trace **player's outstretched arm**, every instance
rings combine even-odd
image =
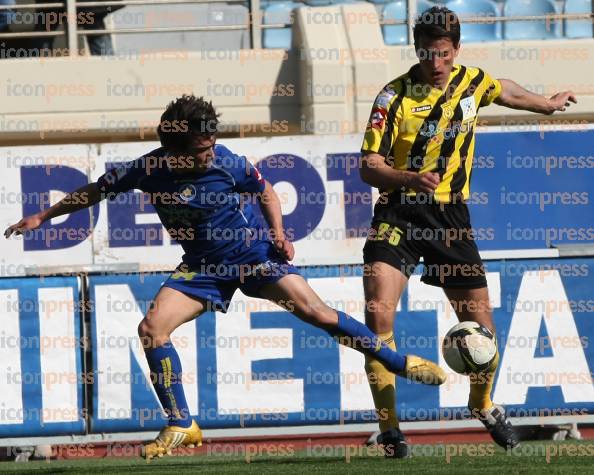
[[[360,176],[363,182],[380,189],[409,188],[416,191],[429,193],[434,191],[440,183],[440,178],[439,174],[434,172],[420,173],[403,170],[396,170],[386,164],[385,159],[382,155],[375,153],[370,153],[361,156],[360,169]]]
[[[501,86],[501,93],[494,101],[496,104],[510,108],[523,110],[550,115],[557,111],[565,111],[571,102],[578,103],[575,94],[571,91],[565,91],[557,93],[549,98],[533,93],[525,89],[513,81],[508,79],[499,79]]]
[[[270,228],[272,235],[272,239],[276,247],[282,256],[288,260],[292,260],[295,252],[292,243],[286,237],[282,222],[282,214],[280,201],[270,182],[266,181],[264,190],[260,195],[260,207],[265,218]]]
[[[9,238],[12,234],[21,235],[25,231],[36,229],[48,220],[83,209],[90,207],[101,201],[102,197],[98,187],[96,183],[90,183],[72,192],[67,194],[64,198],[54,205],[33,215],[25,217],[18,222],[8,227],[5,231],[5,238]]]

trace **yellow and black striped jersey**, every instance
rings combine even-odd
[[[436,201],[444,203],[451,202],[454,195],[468,200],[474,148],[474,130],[477,120],[479,107],[491,104],[501,93],[501,83],[479,68],[456,65],[452,69],[447,86],[443,91],[423,83],[419,79],[419,66],[415,65],[405,74],[395,79],[383,88],[375,100],[362,145],[362,153],[377,153],[385,157],[387,163],[395,169],[415,171],[421,173],[432,171],[440,173],[441,181],[435,192]],[[415,195],[414,190],[401,190],[408,195]],[[396,190],[380,190],[389,193]]]

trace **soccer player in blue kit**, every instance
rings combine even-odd
[[[211,103],[192,95],[182,97],[169,104],[162,116],[157,130],[162,147],[106,173],[97,180],[67,195],[55,205],[23,219],[6,229],[5,236],[25,233],[56,217],[90,207],[102,200],[137,188],[148,194],[161,221],[172,237],[177,238],[185,253],[181,264],[163,284],[138,329],[151,372],[151,379],[169,422],[156,439],[143,447],[143,455],[148,459],[169,453],[173,447],[201,445],[201,432],[196,421],[190,416],[182,385],[180,359],[169,337],[177,327],[209,310],[226,311],[237,288],[247,295],[267,299],[278,304],[306,322],[325,330],[340,342],[377,359],[389,370],[403,377],[427,384],[443,384],[446,373],[432,362],[413,355],[403,356],[391,349],[363,324],[351,317],[326,305],[289,261],[294,257],[293,245],[285,236],[279,199],[272,187],[246,159],[215,143],[218,117]],[[246,196],[256,198],[269,228],[262,226]]]

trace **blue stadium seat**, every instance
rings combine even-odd
[[[589,20],[565,20],[564,23],[565,36],[568,38],[592,38],[593,34],[593,23],[592,18]],[[566,0],[564,9],[564,13],[571,14],[584,13],[588,13],[592,14],[593,6],[591,0]]]
[[[504,27],[504,38],[512,40],[541,39],[552,39],[560,37],[561,23],[559,20],[550,21],[544,20],[506,21]],[[553,0],[507,0],[504,5],[503,16],[548,15],[558,13],[555,4]]]
[[[309,6],[314,6],[312,7],[319,6],[326,6],[331,4],[333,2],[330,0],[303,0],[305,1],[303,2]]]
[[[272,4],[279,3],[285,3],[288,1],[293,1],[291,0],[260,0],[260,9],[261,11],[265,9],[268,6]],[[328,0],[324,3],[320,3],[319,5],[314,5],[316,6],[329,4],[329,0]],[[249,7],[249,2],[246,2],[248,9]]]
[[[406,24],[391,25],[382,25],[382,29],[385,45],[402,45],[408,43],[408,28]],[[405,0],[399,0],[390,3],[385,6],[382,13],[383,20],[407,20],[407,5]]]
[[[0,32],[4,32],[9,29],[9,27],[14,21],[14,12],[11,10],[2,10],[0,13]],[[7,5],[14,5],[16,1],[12,0],[0,0],[0,5],[6,6]]]
[[[465,17],[480,17],[482,18],[499,16],[499,11],[497,6],[491,0],[452,0],[445,5],[457,14],[461,20]],[[461,28],[461,41],[466,42],[496,41],[501,39],[501,22],[494,22],[492,23],[462,23]]]
[[[263,40],[262,42],[263,48],[274,49],[272,48],[291,49],[292,29],[292,11],[304,4],[292,2],[276,2],[270,4],[263,9],[263,24],[275,24],[284,23],[289,25],[283,28],[269,28],[263,30]]]

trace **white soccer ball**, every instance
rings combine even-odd
[[[496,357],[497,350],[495,337],[487,328],[475,322],[467,321],[458,324],[451,328],[447,333],[442,344],[442,353],[446,362],[451,369],[460,374],[480,373],[488,368]]]

